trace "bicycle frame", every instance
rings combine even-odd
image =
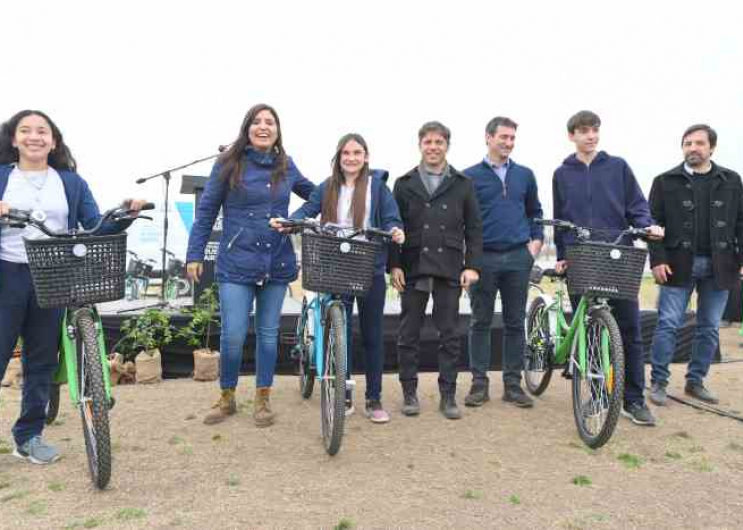
[[[80,403],[79,374],[76,329],[75,319],[79,311],[90,311],[96,324],[97,337],[103,370],[106,398],[111,400],[111,389],[109,365],[105,349],[105,343],[101,319],[94,307],[84,306],[77,308],[66,308],[64,314],[61,329],[61,350],[58,368],[54,376],[54,382],[58,384],[68,384],[68,390],[71,401],[77,407]],[[71,312],[71,318],[67,318]]]
[[[312,356],[317,377],[321,379],[324,377],[324,328],[323,323],[326,312],[333,305],[340,304],[345,317],[345,307],[341,299],[335,295],[320,293],[316,293],[307,305],[307,313],[313,311],[315,316],[312,330],[314,335],[313,344],[313,354]]]
[[[585,323],[588,310],[595,305],[607,305],[605,299],[599,298],[589,292],[582,296],[573,316],[571,324],[568,324],[563,311],[564,290],[560,288],[556,293],[556,297],[547,308],[550,328],[555,330],[555,343],[554,358],[556,364],[565,364],[570,357],[573,361],[568,369],[572,372],[575,365],[583,377],[586,372],[586,330]],[[601,354],[605,377],[610,378],[609,367],[609,338],[607,330],[602,330],[601,343]]]

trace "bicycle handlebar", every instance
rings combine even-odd
[[[153,220],[146,216],[132,216],[137,211],[124,208],[120,206],[115,208],[107,210],[101,217],[93,228],[86,230],[80,230],[76,229],[59,231],[57,232],[50,229],[45,225],[46,217],[44,212],[40,210],[28,210],[10,209],[7,215],[0,216],[0,225],[6,225],[11,227],[22,228],[28,225],[34,226],[46,235],[50,237],[60,237],[65,238],[83,235],[95,235],[101,228],[106,221],[115,221],[143,219]],[[154,203],[145,203],[140,211],[155,209]]]
[[[600,229],[585,227],[581,227],[567,221],[556,219],[534,219],[536,224],[544,226],[552,226],[558,229],[570,230],[576,233],[577,238],[581,241],[587,241],[590,239],[592,232],[603,231],[610,231],[607,229]],[[629,227],[623,230],[611,230],[614,234],[619,231],[619,234],[613,243],[617,246],[623,237],[628,236],[635,238],[647,239],[650,235],[650,228],[639,228]]]
[[[302,220],[278,218],[274,220],[279,223],[282,228],[288,228],[297,231],[304,229],[308,229],[317,234],[326,234],[337,235],[341,232],[351,232],[351,235],[344,235],[344,237],[352,238],[358,235],[363,235],[371,237],[376,237],[390,241],[392,238],[392,233],[374,228],[366,228],[360,229],[353,227],[337,225],[332,223],[321,224],[317,219],[300,219]]]

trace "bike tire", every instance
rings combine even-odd
[[[325,337],[324,346],[324,359],[323,376],[321,380],[321,412],[323,443],[327,453],[332,456],[336,454],[340,448],[344,430],[346,382],[346,338],[345,313],[340,304],[332,304],[327,310],[325,318],[324,333]]]
[[[99,349],[95,324],[91,313],[83,312],[77,319],[79,365],[78,370],[82,367],[80,374],[80,409],[83,427],[86,450],[91,477],[97,488],[104,489],[110,480],[112,463],[108,412],[109,406],[106,395],[101,354]]]
[[[596,449],[607,443],[615,430],[622,405],[624,389],[624,352],[620,331],[615,319],[607,307],[594,308],[589,312],[586,324],[586,373],[582,375],[575,365],[572,379],[573,395],[573,411],[579,436],[587,446]],[[604,373],[601,355],[602,335],[608,345],[609,369],[608,379]]]
[[[305,296],[303,300],[301,313],[298,319],[296,332],[297,342],[295,346],[297,354],[299,387],[302,398],[309,399],[313,393],[315,378],[315,369],[311,361],[314,349],[313,342],[311,338],[313,330],[309,328],[311,323],[309,317],[308,301]]]
[[[529,393],[535,396],[539,396],[546,390],[550,383],[553,370],[554,340],[550,333],[548,308],[545,300],[540,296],[533,300],[527,313],[526,324],[526,346],[524,358],[524,369],[523,373],[525,386]]]
[[[58,415],[60,403],[60,389],[61,385],[53,381],[50,388],[50,393],[49,400],[47,405],[45,423],[47,425],[52,425]]]

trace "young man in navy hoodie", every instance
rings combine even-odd
[[[504,390],[502,400],[527,409],[533,405],[533,400],[521,389],[521,382],[525,341],[524,327],[525,311],[530,274],[535,258],[542,246],[543,230],[533,219],[542,217],[542,208],[539,200],[536,179],[531,170],[514,162],[510,157],[515,143],[517,124],[507,117],[495,117],[487,124],[485,139],[488,151],[484,160],[463,172],[473,180],[483,220],[483,254],[481,280],[470,288],[471,317],[469,335],[469,351],[472,385],[469,394],[465,399],[465,406],[480,406],[489,400],[489,381],[487,373],[491,357],[491,327],[496,296],[500,291],[504,326],[502,349]]]
[[[579,226],[603,230],[602,237],[608,240],[629,226],[640,228],[650,227],[652,236],[660,238],[664,231],[653,224],[648,203],[640,188],[630,167],[622,158],[611,156],[604,151],[598,151],[600,119],[595,113],[582,110],[569,119],[567,126],[570,140],[576,145],[576,152],[568,157],[555,172],[553,178],[553,206],[554,218],[569,221]],[[625,388],[622,414],[638,425],[655,426],[655,420],[643,399],[645,375],[638,301],[610,300],[609,303],[620,328],[625,352]],[[574,235],[556,230],[557,263],[555,268],[559,272],[564,270],[570,265],[565,261],[566,245],[574,242]],[[570,296],[573,307],[577,307],[579,298]],[[629,239],[621,244],[632,245]]]

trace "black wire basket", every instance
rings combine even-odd
[[[612,299],[629,300],[637,300],[647,257],[647,250],[639,247],[614,245],[609,243],[597,242],[586,242],[567,246],[567,278],[568,290],[571,295],[582,295],[588,292]]]
[[[363,241],[326,235],[319,235],[307,232],[302,235],[302,283],[304,289],[317,292],[341,295],[365,296],[372,287],[375,259],[382,247],[380,243]]]
[[[24,240],[30,269],[39,306],[45,308],[64,307],[123,299],[125,292],[126,253],[127,233],[108,236],[85,236],[74,238],[53,238],[34,240]]]

